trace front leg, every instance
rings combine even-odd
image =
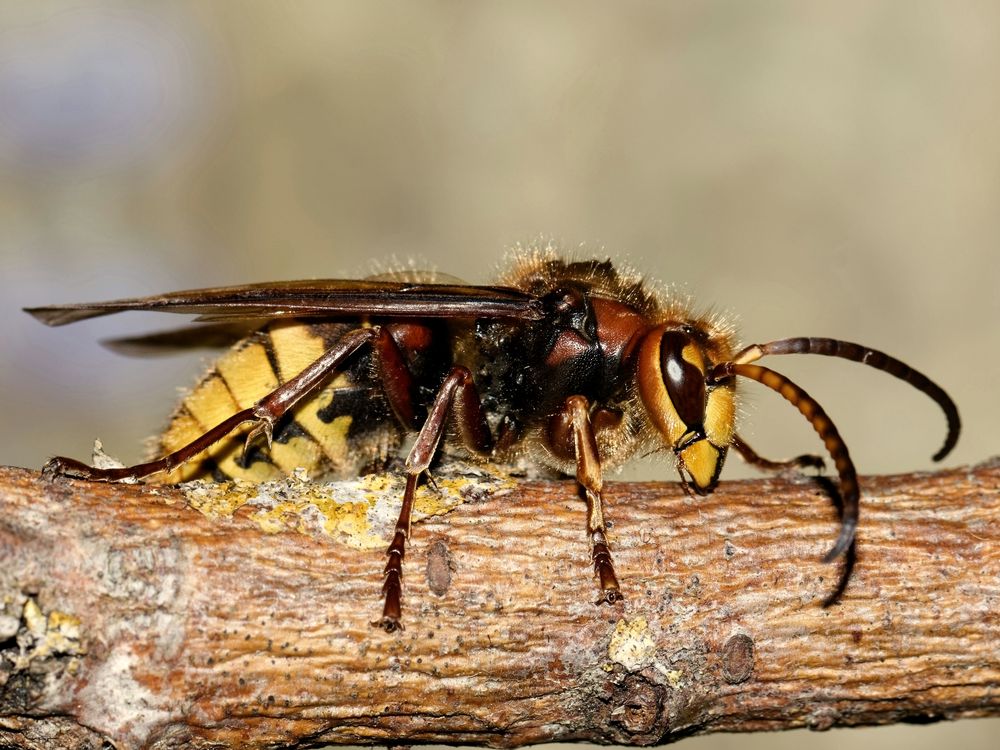
[[[594,431],[590,418],[588,400],[579,395],[567,398],[560,413],[552,420],[550,431],[550,436],[555,446],[560,444],[566,448],[571,439],[572,451],[576,465],[576,480],[583,490],[587,506],[587,530],[591,539],[594,570],[600,586],[600,595],[595,604],[613,604],[623,600],[610,552],[604,515],[602,491],[603,487],[602,468]]]
[[[760,455],[736,433],[732,440],[731,447],[738,452],[745,462],[762,470],[776,472],[795,471],[807,468],[815,468],[821,471],[825,468],[825,463],[822,457],[814,454],[803,454],[790,459],[780,460],[771,460]]]

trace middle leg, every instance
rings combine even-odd
[[[465,366],[455,366],[450,371],[438,391],[431,409],[405,461],[407,478],[402,505],[392,540],[387,550],[388,559],[385,567],[383,588],[384,602],[382,617],[371,624],[390,632],[403,628],[401,621],[402,565],[407,540],[410,535],[412,510],[418,481],[427,470],[436,453],[446,428],[449,414],[453,412],[464,444],[475,453],[487,454],[492,446],[492,438],[471,373]]]

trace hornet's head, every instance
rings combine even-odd
[[[639,394],[650,420],[666,444],[676,455],[683,478],[699,494],[709,492],[716,484],[735,430],[735,410],[734,387],[732,380],[709,384],[708,377],[714,364],[731,356],[728,343],[717,341],[706,331],[696,325],[667,323],[651,329],[642,339],[637,360],[637,384]]]

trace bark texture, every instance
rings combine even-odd
[[[837,536],[836,510],[816,480],[785,478],[725,483],[708,498],[687,498],[676,484],[610,484],[605,492],[615,561],[626,603],[596,608],[582,504],[572,482],[511,482],[488,476],[460,478],[423,491],[425,519],[415,524],[404,566],[404,632],[388,634],[369,626],[378,615],[383,551],[372,547],[388,530],[401,487],[393,481],[257,487],[220,489],[109,485],[43,480],[36,472],[0,468],[0,745],[25,748],[312,747],[328,743],[446,742],[507,747],[560,739],[652,745],[697,732],[765,730],[1000,715],[1000,461],[935,473],[863,478],[861,523],[852,574],[837,603],[823,606],[841,583],[845,565],[818,561]],[[450,491],[460,502],[433,504]]]

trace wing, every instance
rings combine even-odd
[[[267,323],[267,319],[248,318],[216,323],[197,323],[178,328],[131,336],[101,340],[101,344],[115,353],[127,356],[137,357],[158,356],[199,349],[219,349],[228,348],[254,331],[260,329]]]
[[[418,283],[396,280],[312,280],[279,282],[183,291],[145,297],[93,303],[57,305],[24,309],[46,325],[55,326],[129,310],[170,312],[199,315],[198,321],[230,321],[250,318],[265,319],[281,317],[352,317],[365,316],[388,317],[486,318],[536,320],[542,317],[541,304],[537,298],[514,288],[455,284]]]

